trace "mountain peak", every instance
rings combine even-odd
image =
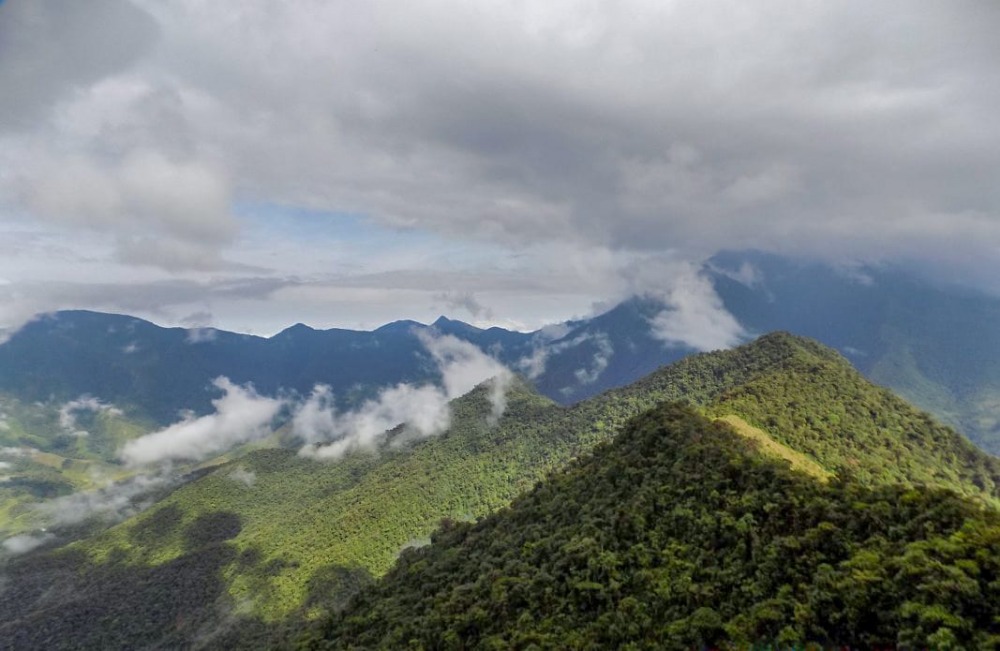
[[[442,315],[432,323],[433,327],[446,334],[461,333],[477,333],[482,331],[482,329],[459,320],[450,319]]]
[[[405,332],[414,329],[420,329],[428,327],[424,324],[414,320],[405,319],[391,322],[381,326],[373,331],[376,333],[381,333],[383,334],[397,332]]]

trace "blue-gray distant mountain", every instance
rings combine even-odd
[[[130,409],[161,423],[175,420],[182,409],[203,413],[211,411],[210,381],[222,375],[237,383],[252,383],[261,394],[273,395],[282,392],[308,393],[318,383],[329,385],[344,404],[370,396],[378,388],[402,382],[430,382],[438,379],[438,370],[417,335],[430,327],[412,322],[395,322],[371,332],[338,329],[316,330],[299,323],[269,338],[205,329],[163,328],[134,317],[85,311],[66,311],[49,314],[28,324],[0,347],[0,389],[26,400],[70,400],[84,394]],[[455,335],[484,349],[500,351],[507,360],[528,349],[532,335],[494,328],[486,330],[442,318],[432,326],[438,333]]]
[[[636,296],[595,317],[576,320],[527,334],[494,327],[485,330],[444,316],[428,326],[410,320],[391,323],[370,332],[339,329],[316,330],[299,323],[268,339],[208,329],[163,328],[132,317],[81,311],[58,312],[30,323],[0,347],[0,391],[31,401],[68,400],[87,394],[159,423],[173,422],[181,410],[211,411],[212,379],[222,375],[237,383],[252,383],[261,394],[308,393],[318,383],[329,385],[343,406],[373,396],[378,389],[403,382],[439,381],[439,372],[420,339],[421,331],[450,335],[471,343],[531,380],[543,395],[567,405],[628,383],[696,351],[680,345],[667,346],[652,335],[650,321],[668,307],[656,298]],[[890,388],[954,425],[988,451],[1000,451],[1000,299],[967,290],[940,286],[897,270],[862,268],[846,270],[754,252],[719,253],[703,268],[727,310],[742,324],[748,338],[770,331],[784,330],[814,338],[840,351],[869,378]]]

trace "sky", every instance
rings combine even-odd
[[[647,0],[454,0],[239,0],[5,0],[0,8],[0,324],[13,329],[37,312],[74,308],[130,313],[164,324],[270,334],[298,321],[321,327],[369,328],[404,317],[429,322],[442,313],[474,323],[524,329],[594,312],[634,292],[664,293],[695,285],[698,264],[718,250],[751,248],[842,263],[902,264],[994,292],[1000,291],[1000,65],[1000,3],[987,1]]]

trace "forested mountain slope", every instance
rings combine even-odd
[[[440,437],[413,441],[401,427],[377,453],[357,452],[336,463],[322,463],[279,449],[254,451],[176,490],[146,512],[98,536],[54,552],[26,557],[10,565],[8,588],[0,598],[0,636],[19,635],[29,649],[38,630],[72,632],[78,647],[97,648],[107,644],[108,629],[89,610],[99,602],[110,621],[127,616],[131,629],[116,629],[117,644],[187,643],[211,645],[236,634],[243,644],[272,644],[281,624],[337,609],[361,585],[389,569],[402,548],[423,544],[442,519],[473,520],[504,506],[549,473],[613,437],[632,418],[662,402],[685,399],[706,416],[734,422],[748,438],[821,478],[850,477],[864,487],[893,483],[950,488],[984,503],[997,501],[1000,463],[887,391],[869,384],[838,354],[814,342],[778,332],[735,350],[694,356],[656,372],[641,381],[566,408],[542,397],[520,382],[507,395],[508,409],[496,425],[489,422],[488,387],[482,387],[453,403],[453,427]],[[136,580],[159,601],[176,605],[172,617],[159,610],[146,611],[121,598],[121,586]],[[169,567],[192,569],[199,579],[191,584],[180,570],[168,572]]]
[[[302,645],[316,649],[409,648],[500,649],[657,649],[795,647],[811,642],[826,648],[997,648],[1000,644],[1000,513],[943,490],[892,485],[869,486],[855,480],[822,482],[760,453],[758,444],[684,406],[664,405],[637,417],[618,437],[536,487],[510,507],[475,524],[449,523],[436,533],[430,546],[404,552],[394,569],[375,586],[365,590]]]
[[[724,306],[751,335],[783,329],[816,339],[842,352],[869,378],[892,389],[921,408],[931,411],[989,451],[1000,454],[1000,327],[1000,298],[934,281],[899,269],[883,268],[837,269],[827,265],[753,252],[732,252],[716,255],[705,267]]]

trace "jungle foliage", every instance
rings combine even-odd
[[[870,487],[855,479],[822,482],[758,452],[756,443],[684,406],[671,403],[640,416],[614,440],[539,485],[505,509],[474,524],[444,521],[428,547],[405,551],[392,571],[301,644],[304,648],[467,649],[655,649],[803,647],[809,642],[819,648],[1000,648],[1000,513],[946,490],[896,485]]]

